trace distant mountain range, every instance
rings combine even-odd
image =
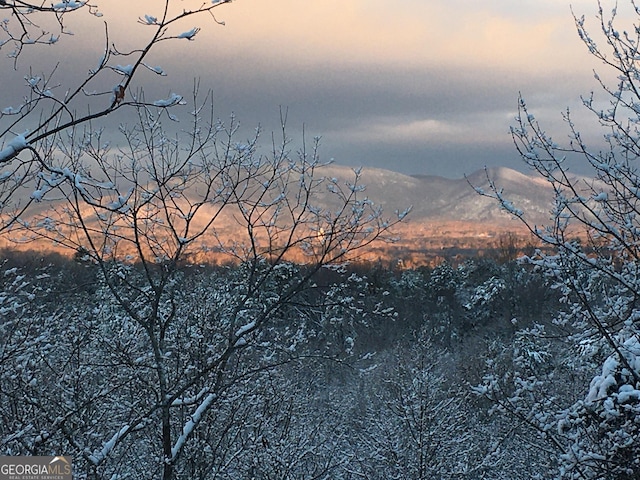
[[[495,186],[503,191],[503,197],[524,213],[523,217],[530,227],[540,227],[552,225],[552,214],[554,195],[553,186],[540,176],[524,174],[506,167],[496,167],[476,171],[460,179],[450,179],[438,176],[418,175],[411,176],[381,169],[363,168],[361,181],[366,187],[365,192],[373,202],[383,207],[389,218],[395,211],[413,207],[406,221],[395,227],[398,239],[397,243],[378,248],[370,257],[395,261],[406,266],[413,265],[436,264],[442,261],[456,262],[478,255],[500,255],[511,241],[519,253],[529,253],[532,246],[540,246],[539,240],[535,238],[525,224],[502,209],[498,201],[478,193],[478,188],[490,195],[489,178]],[[584,176],[570,175],[571,181],[580,195],[591,199],[596,192],[606,191],[610,188],[598,180]],[[317,172],[323,175],[339,178],[353,178],[353,172],[347,167],[331,165]]]
[[[553,189],[545,180],[510,169],[501,167],[473,172],[465,178],[452,179],[436,176],[417,175],[411,176],[387,170],[372,168],[363,168],[359,184],[367,186],[362,194],[385,210],[384,217],[394,218],[394,211],[405,211],[410,205],[412,209],[405,221],[394,227],[393,234],[398,240],[394,243],[375,242],[360,258],[373,260],[382,259],[405,266],[433,264],[446,259],[455,261],[486,252],[499,250],[506,233],[516,235],[521,249],[535,243],[525,225],[504,211],[496,200],[480,195],[475,189],[491,192],[488,179],[504,191],[504,197],[511,201],[515,207],[523,211],[529,225],[549,225],[553,198]],[[343,185],[354,181],[354,170],[348,167],[333,164],[316,169],[316,175],[327,178],[334,178]],[[322,187],[313,193],[312,203],[317,207],[330,208],[336,197]],[[221,238],[237,238],[237,223],[221,221],[217,225],[217,232]],[[59,249],[57,245],[49,241],[42,241],[37,248]],[[575,178],[586,186],[592,180]],[[26,244],[25,248],[36,248],[33,244]],[[92,218],[93,214],[89,211],[86,218]]]
[[[444,261],[456,262],[477,255],[500,252],[504,245],[503,241],[517,241],[517,249],[523,254],[532,245],[538,244],[524,224],[503,210],[497,200],[478,194],[477,188],[490,194],[489,179],[499,188],[503,190],[503,196],[522,212],[528,224],[538,226],[549,225],[554,195],[552,186],[542,178],[524,174],[508,168],[498,167],[474,172],[461,179],[450,179],[438,176],[418,175],[410,176],[387,170],[371,168],[363,168],[360,181],[366,187],[365,194],[376,204],[382,207],[388,217],[392,217],[394,212],[413,206],[406,220],[393,228],[399,240],[391,245],[377,245],[367,257],[388,260],[405,266],[432,265]],[[318,170],[318,174],[331,178],[335,177],[344,181],[353,180],[354,174],[349,167],[330,165]],[[576,177],[577,181],[585,186],[592,180]],[[324,199],[319,197],[321,205]]]
[[[523,174],[514,170],[502,167],[477,171],[461,179],[449,179],[445,177],[420,175],[410,176],[382,169],[366,168],[362,170],[362,182],[366,187],[366,194],[371,200],[380,205],[389,213],[411,206],[410,222],[415,223],[452,221],[463,222],[485,223],[494,226],[515,227],[513,218],[502,210],[498,202],[487,197],[479,195],[475,188],[490,192],[487,176],[500,188],[504,189],[504,195],[519,209],[523,211],[529,222],[539,225],[548,223],[553,193],[551,186],[543,179]],[[353,177],[353,172],[347,167],[332,165],[321,168],[320,173],[329,177],[348,179]]]

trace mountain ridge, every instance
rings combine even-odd
[[[359,198],[365,197],[384,210],[383,216],[393,218],[396,211],[405,211],[408,207],[412,207],[405,220],[394,226],[391,234],[398,239],[391,244],[380,240],[369,245],[358,258],[362,260],[380,260],[405,267],[436,264],[444,260],[467,258],[499,249],[506,234],[515,235],[520,245],[532,245],[532,238],[526,224],[504,211],[497,200],[479,194],[477,188],[490,193],[490,181],[503,190],[505,198],[513,202],[514,206],[524,212],[524,218],[528,225],[542,226],[550,222],[554,189],[545,180],[502,167],[476,171],[463,178],[453,179],[431,175],[413,176],[378,168],[363,168],[357,175],[351,167],[331,164],[316,167],[317,179],[326,178],[347,186],[347,191],[355,181],[366,188],[362,193],[358,190]],[[231,210],[220,213],[214,238],[202,237],[199,243],[209,247],[217,245],[219,240],[243,238]],[[332,210],[335,206],[336,196],[328,188],[320,187],[313,191],[311,202],[315,208]],[[40,239],[28,244],[30,248],[59,251],[61,247],[55,242]],[[207,213],[201,213],[198,222],[206,222]],[[91,219],[96,216],[88,210],[84,218]],[[7,246],[0,238],[0,246]]]
[[[503,189],[505,198],[513,202],[514,206],[524,212],[524,219],[533,224],[543,224],[549,221],[553,197],[553,189],[545,179],[522,173],[506,167],[493,167],[476,171],[462,178],[454,179],[432,175],[408,175],[379,168],[365,168],[361,172],[361,183],[366,186],[365,192],[369,198],[388,212],[400,210],[413,206],[408,221],[417,223],[447,221],[470,222],[486,222],[513,227],[513,217],[501,208],[497,200],[479,194],[477,189],[490,193],[489,179],[499,188]],[[343,179],[353,176],[353,170],[339,165],[331,165],[318,170],[321,175]]]

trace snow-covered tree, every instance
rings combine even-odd
[[[553,139],[538,122],[522,97],[519,101],[516,123],[512,130],[513,139],[524,161],[553,187],[556,197],[547,226],[536,226],[528,223],[526,213],[508,200],[496,184],[491,193],[506,210],[522,220],[547,248],[524,260],[543,271],[563,297],[567,309],[554,320],[554,327],[565,334],[574,365],[591,369],[592,382],[585,386],[575,403],[562,406],[552,393],[531,403],[528,411],[513,408],[526,396],[539,396],[542,372],[533,371],[525,378],[517,376],[516,394],[505,406],[544,435],[557,451],[557,475],[561,478],[637,478],[640,473],[639,427],[640,405],[639,295],[640,209],[639,138],[640,112],[640,30],[637,22],[622,26],[617,5],[598,1],[599,38],[592,36],[585,16],[574,17],[578,34],[592,55],[609,69],[594,76],[601,87],[601,94],[593,93],[583,98],[584,108],[593,115],[604,131],[602,138],[589,140],[580,133],[579,120],[568,109],[564,115],[570,138],[564,145]],[[591,180],[572,175],[567,164],[576,160],[592,170]],[[544,351],[531,344],[528,348],[530,358],[543,360]],[[480,390],[495,398],[496,388],[494,378]],[[632,0],[620,8],[630,7],[630,12],[640,17],[640,6]]]
[[[173,318],[165,324],[164,339],[149,337],[148,328],[131,318],[119,303],[104,279],[96,281],[90,290],[68,289],[69,285],[54,280],[75,268],[94,270],[92,264],[69,265],[61,270],[53,267],[31,270],[7,267],[2,278],[3,336],[0,346],[0,369],[5,383],[0,395],[0,446],[8,454],[50,455],[63,450],[74,457],[74,470],[77,478],[112,478],[115,474],[132,478],[155,478],[166,475],[163,439],[171,435],[172,475],[205,478],[235,478],[252,475],[258,478],[337,478],[354,456],[349,430],[354,402],[345,401],[352,389],[346,380],[354,369],[342,365],[345,357],[357,361],[354,353],[346,354],[343,332],[335,326],[336,303],[348,313],[357,307],[350,304],[356,289],[325,297],[321,291],[332,286],[322,283],[298,294],[271,311],[269,321],[246,333],[243,341],[229,340],[241,328],[231,327],[231,315],[243,301],[243,319],[258,318],[265,307],[264,299],[277,297],[287,285],[303,280],[305,267],[283,263],[254,299],[243,295],[248,265],[217,267],[189,266],[174,276],[171,299],[158,307],[165,312],[173,302]],[[112,265],[131,284],[141,271],[124,264]],[[163,357],[158,361],[154,353],[154,342],[163,343]],[[140,314],[148,314],[149,306],[139,301]],[[165,414],[170,419],[169,431],[162,430]],[[326,368],[312,359],[325,359]]]
[[[197,18],[217,22],[212,10],[231,0],[199,3],[166,0],[131,24],[150,33],[140,45],[124,50],[104,22],[104,45],[77,84],[58,87],[54,75],[26,74],[24,99],[8,98],[0,116],[0,165],[0,228],[18,242],[51,242],[97,273],[94,300],[72,312],[63,304],[50,313],[28,318],[39,340],[26,344],[24,376],[16,376],[15,393],[26,381],[25,395],[7,400],[21,415],[22,422],[13,422],[1,440],[17,453],[54,452],[61,448],[74,456],[79,474],[91,478],[176,478],[192,467],[193,452],[204,451],[198,476],[218,479],[206,465],[219,465],[210,446],[219,431],[207,424],[231,407],[229,429],[245,434],[239,427],[246,417],[234,418],[233,401],[253,401],[250,379],[297,356],[309,340],[309,333],[343,320],[346,331],[352,318],[338,318],[342,311],[354,311],[358,299],[341,297],[334,285],[316,283],[317,274],[355,257],[360,250],[381,238],[405,213],[388,220],[366,195],[357,169],[350,179],[324,178],[316,138],[293,151],[282,120],[282,136],[261,147],[259,129],[252,138],[239,140],[237,119],[222,122],[214,117],[210,94],[201,99],[197,82],[190,100],[177,93],[148,100],[141,79],[166,73],[161,67],[150,65],[150,52],[165,42],[194,40],[200,28],[185,27],[184,20]],[[8,14],[1,45],[12,45],[13,67],[20,69],[29,45],[58,42],[55,35],[40,37],[35,19],[51,20],[66,42],[66,26],[73,16],[86,14],[101,19],[99,6],[70,0],[51,6],[28,5],[20,1],[0,2],[0,9]],[[198,275],[198,265],[210,262],[224,264],[210,276]],[[123,120],[114,135],[99,123],[107,117]],[[333,344],[351,351],[355,335],[348,333]],[[2,326],[18,341],[26,322],[13,335],[12,324]],[[35,371],[37,359],[48,360]],[[173,112],[182,107],[183,121]],[[7,300],[17,311],[22,304]],[[126,108],[126,120],[116,114]]]
[[[154,76],[176,75],[150,62],[153,54],[168,41],[185,42],[194,39],[200,30],[187,21],[215,21],[213,11],[230,0],[207,2],[178,2],[170,0],[159,2],[143,18],[130,18],[129,33],[137,29],[135,37],[141,39],[139,45],[129,46],[130,37],[116,38],[110,28],[109,18],[101,13],[98,4],[85,1],[63,0],[49,4],[18,0],[0,1],[0,51],[5,52],[2,69],[7,72],[4,81],[11,82],[8,72],[12,69],[21,72],[22,79],[13,74],[16,81],[24,82],[21,90],[15,85],[4,84],[0,103],[0,230],[9,227],[32,203],[42,201],[51,186],[46,179],[55,174],[62,174],[56,181],[72,183],[79,179],[67,164],[60,171],[59,152],[68,152],[74,142],[66,143],[74,135],[90,135],[99,135],[99,123],[107,117],[122,121],[121,113],[132,107],[149,106],[163,111],[170,116],[169,109],[184,102],[180,93],[172,93],[164,98],[147,99],[141,86],[152,82]],[[97,49],[83,73],[74,78],[69,72],[59,72],[59,63],[54,60],[65,56],[65,50],[80,49],[94,44]],[[74,35],[68,23],[87,22],[100,32],[103,42],[95,43],[95,29],[90,38]],[[41,52],[40,60],[53,58],[54,62],[47,62],[43,65],[30,65],[25,57],[32,49],[50,49],[47,57]],[[127,10],[123,2],[121,10]]]
[[[0,48],[4,50],[8,58],[14,59],[14,65],[17,65],[17,60],[24,49],[34,45],[55,45],[63,35],[72,33],[65,26],[65,17],[73,12],[84,11],[99,18],[103,15],[98,11],[96,6],[84,1],[65,0],[47,5],[41,2],[36,2],[17,0],[5,0],[0,3],[0,11],[5,15],[1,25]]]
[[[381,422],[381,432],[373,437],[377,437],[386,453],[388,478],[413,478],[418,479],[441,478],[474,478],[474,468],[478,463],[480,449],[472,437],[471,430],[465,421],[470,412],[465,408],[468,401],[463,393],[449,377],[453,363],[444,350],[440,350],[422,335],[416,335],[413,344],[395,352],[396,358],[388,358],[378,375],[384,375],[379,383],[383,385],[376,393],[380,396],[382,411],[376,412],[380,418],[387,418],[387,422]]]

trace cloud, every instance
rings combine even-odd
[[[515,111],[503,110],[499,109],[492,112],[470,112],[444,119],[435,116],[431,118],[409,118],[405,116],[373,117],[367,117],[350,128],[331,131],[326,134],[328,138],[360,144],[371,144],[375,145],[386,144],[397,146],[405,145],[424,146],[442,145],[495,146],[503,146],[510,142],[509,126],[514,123]]]
[[[400,0],[391,3],[383,0],[276,0],[251,2],[243,0],[216,9],[216,20],[227,22],[224,28],[207,16],[182,22],[170,31],[176,34],[200,27],[196,40],[167,42],[151,55],[148,64],[162,66],[167,78],[144,72],[131,88],[143,87],[150,99],[166,98],[170,91],[188,97],[195,77],[200,79],[201,89],[213,88],[217,116],[225,117],[233,111],[248,129],[259,123],[268,131],[278,128],[280,106],[288,108],[292,136],[300,133],[302,122],[310,134],[324,136],[327,153],[350,162],[384,165],[395,157],[394,168],[404,171],[454,168],[452,160],[436,165],[443,159],[457,159],[458,165],[474,165],[481,160],[517,163],[508,133],[516,109],[518,93],[522,92],[536,116],[556,128],[565,105],[576,105],[579,95],[596,88],[590,70],[603,68],[591,59],[577,36],[568,2],[553,0],[497,0],[489,2],[462,0]],[[38,70],[47,71],[46,62],[62,61],[58,74],[62,93],[73,76],[82,75],[99,60],[106,40],[94,32],[103,30],[102,19],[109,22],[109,37],[122,52],[139,45],[154,29],[137,23],[138,17],[159,16],[162,5],[154,0],[129,1],[124,12],[122,0],[100,4],[104,18],[82,17],[70,24],[77,36],[62,38],[60,44],[37,52],[46,57],[28,60]],[[11,87],[5,89],[3,109],[23,97],[23,72],[11,72]],[[599,27],[593,17],[597,8],[593,0],[573,0],[574,12],[585,13],[594,31]],[[174,2],[178,9],[201,5],[193,0]]]
[[[240,2],[221,13],[228,26],[228,31],[213,30],[208,32],[210,39],[227,52],[244,56],[249,54],[269,59],[275,65],[297,65],[303,67],[319,63],[334,65],[434,66],[444,64],[450,66],[472,66],[476,68],[520,69],[530,71],[538,69],[541,61],[547,68],[564,69],[568,61],[578,65],[581,47],[572,25],[572,18],[568,5],[561,2],[518,2],[518,10],[512,7],[513,2],[504,0],[495,2],[401,1],[391,4],[379,0],[323,1],[274,0],[269,2]],[[559,43],[564,44],[562,49],[557,48]]]
[[[334,134],[336,138],[347,138],[354,142],[369,143],[384,143],[401,144],[406,142],[415,143],[452,140],[460,133],[460,129],[455,125],[449,122],[436,119],[407,120],[396,118],[386,118],[384,119],[375,119],[370,122],[364,122],[352,129],[348,129]]]

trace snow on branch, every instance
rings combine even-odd
[[[193,397],[188,397],[175,399],[171,404],[172,407],[179,406],[192,405],[198,402],[208,392],[208,388],[203,388],[198,394]]]
[[[235,332],[235,336],[237,340],[233,346],[238,347],[246,345],[246,340],[244,337],[247,333],[251,332],[256,326],[256,321],[252,321],[247,324],[241,327]]]
[[[140,23],[142,23],[148,25],[155,25],[159,22],[158,21],[157,17],[152,16],[145,13],[144,18],[145,19],[141,18],[139,19]]]
[[[627,365],[631,366],[631,371],[623,364],[618,354],[614,354],[608,357],[603,363],[601,375],[595,376],[592,380],[589,388],[589,392],[585,400],[588,405],[597,402],[603,402],[606,409],[613,410],[614,402],[604,402],[608,398],[612,397],[616,399],[616,403],[623,404],[633,400],[640,401],[640,391],[634,387],[636,383],[634,378],[640,373],[640,341],[635,337],[631,337],[625,341],[620,350],[625,357]]]
[[[125,196],[120,195],[113,201],[104,206],[106,208],[113,211],[119,211],[125,214],[129,209],[127,203],[134,191],[132,187]]]
[[[121,438],[129,431],[130,427],[129,425],[125,425],[115,434],[113,436],[109,441],[105,442],[102,448],[99,452],[96,452],[88,457],[88,460],[92,462],[94,465],[98,465],[107,458],[116,445],[119,439]]]
[[[200,30],[200,28],[196,27],[194,27],[194,28],[190,30],[177,35],[177,39],[178,38],[186,39],[192,41]]]
[[[166,74],[161,66],[151,66],[144,63],[142,63],[143,66],[149,70],[161,76],[166,76]]]
[[[114,67],[113,66],[113,70],[125,76],[131,76],[132,72],[133,72],[134,66],[130,64],[126,65],[119,65],[119,64]]]
[[[76,10],[82,7],[86,4],[86,1],[65,0],[65,1],[58,3],[53,5],[53,9],[59,12],[66,12]]]
[[[179,454],[187,440],[201,420],[204,414],[216,398],[216,394],[210,393],[198,407],[189,420],[185,423],[181,434],[176,441],[171,451],[172,458],[168,461],[174,461]]]
[[[0,151],[0,162],[6,162],[17,156],[20,152],[28,147],[28,143],[25,138],[25,134],[20,134],[15,137],[10,141],[8,143],[4,149]]]
[[[167,99],[162,99],[154,101],[153,104],[154,106],[163,108],[172,106],[180,104],[184,104],[182,96],[174,93],[171,93]]]
[[[3,109],[0,113],[3,115],[15,115],[21,113],[22,110],[24,106],[24,104],[22,104],[18,107],[14,107],[10,106]]]

